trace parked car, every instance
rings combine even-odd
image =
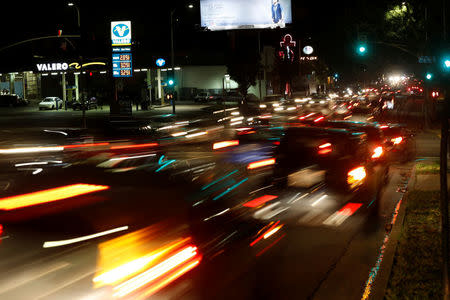
[[[61,109],[63,105],[63,100],[58,97],[46,97],[44,100],[39,103],[39,110],[50,109],[50,110],[58,108]]]
[[[24,99],[19,96],[15,94],[11,94],[9,95],[0,95],[0,106],[10,106],[8,107],[15,106],[24,106],[29,104],[29,101],[25,99]]]
[[[87,100],[85,104],[85,110],[93,109],[97,109],[98,107],[97,100],[95,99],[89,99],[91,100]],[[71,103],[71,106],[73,110],[82,110],[83,108],[83,103],[82,103],[79,101],[75,101]]]

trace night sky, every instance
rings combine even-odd
[[[41,59],[69,56],[76,57],[81,50],[85,56],[110,58],[109,22],[113,20],[131,20],[133,25],[134,52],[138,61],[152,63],[155,57],[169,57],[170,49],[170,38],[169,13],[171,7],[178,6],[176,16],[178,20],[175,33],[177,62],[181,64],[221,64],[225,63],[224,50],[230,45],[230,34],[226,32],[205,32],[200,27],[199,1],[136,1],[132,0],[124,1],[83,0],[77,2],[80,8],[83,42],[77,39],[73,40],[73,45],[68,45],[65,51],[61,50],[61,40],[52,40],[30,43],[8,50],[0,52],[0,72],[15,71],[21,65],[32,65],[36,58]],[[376,18],[377,14],[372,14],[367,0],[332,1],[304,1],[292,0],[293,12],[293,24],[283,30],[261,30],[261,44],[277,46],[282,35],[292,33],[295,39],[308,40],[317,50],[316,54],[329,66],[331,71],[343,74],[349,73],[355,66],[353,47],[356,38],[354,33],[355,29],[353,24],[371,14]],[[58,29],[62,29],[64,34],[78,34],[75,9],[67,6],[67,1],[37,1],[29,2],[9,1],[3,5],[2,23],[8,25],[0,40],[0,48],[15,42],[39,36],[55,35]],[[254,30],[236,31],[236,35],[242,35],[257,40],[257,34]],[[193,3],[196,7],[191,10],[187,9],[187,3]],[[376,2],[381,6],[389,2],[384,0]]]

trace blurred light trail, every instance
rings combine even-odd
[[[87,194],[104,190],[109,189],[109,186],[98,185],[84,184],[75,184],[36,192],[4,198],[0,199],[0,210],[11,210],[47,203],[58,201],[73,197]]]
[[[265,253],[266,252],[275,245],[282,239],[287,235],[285,234],[284,234],[281,236],[273,242],[268,246],[256,254],[256,257],[258,257]]]
[[[99,287],[105,285],[115,284],[120,281],[127,279],[127,278],[145,270],[149,265],[151,263],[155,261],[159,258],[169,253],[175,249],[181,246],[190,240],[190,238],[184,238],[186,239],[179,240],[169,244],[138,258],[127,262],[113,269],[107,271],[93,278],[93,282],[97,284]]]
[[[402,137],[399,137],[391,139],[391,142],[395,145],[396,145],[400,144],[403,140],[403,139]]]
[[[161,171],[166,167],[171,164],[175,162],[177,160],[169,160],[165,162],[164,165],[163,165],[154,172],[159,172]]]
[[[140,148],[155,147],[159,145],[158,143],[148,143],[146,144],[140,144],[130,145],[112,146],[109,148],[112,150],[129,149]]]
[[[262,167],[273,165],[274,165],[276,161],[275,158],[269,158],[271,159],[267,159],[251,163],[247,166],[247,169],[251,169],[249,170],[256,169]]]
[[[184,136],[182,135],[187,135],[187,132],[176,132],[178,133],[173,133],[172,136],[175,137]]]
[[[246,178],[244,179],[232,186],[228,188],[223,192],[217,196],[213,198],[214,201],[217,200],[230,192],[248,180],[250,178]]]
[[[63,151],[65,147],[61,146],[55,146],[53,147],[34,147],[18,148],[4,149],[0,149],[0,154],[13,154],[30,153],[49,152],[56,152]]]
[[[202,132],[195,133],[187,135],[186,134],[186,138],[191,138],[200,136],[205,135],[208,133],[205,131]]]
[[[66,136],[68,135],[67,133],[62,131],[48,130],[44,130],[44,132],[52,133],[56,133],[61,134]]]
[[[35,165],[45,165],[49,163],[46,161],[42,161],[44,162],[35,162],[23,163],[15,164],[15,167],[32,166]]]
[[[328,196],[326,195],[324,195],[322,196],[311,204],[311,206],[315,207],[313,206],[315,206],[320,202]]]
[[[243,204],[243,206],[253,208],[257,207],[261,205],[274,199],[278,198],[278,196],[270,195],[264,195],[264,196],[251,200]]]
[[[333,226],[339,226],[346,220],[356,212],[362,205],[361,203],[348,203],[338,211],[333,214],[324,221],[323,224]]]
[[[375,148],[373,153],[372,158],[380,158],[382,156],[383,152],[383,148],[380,146]]]
[[[238,172],[238,170],[235,170],[222,177],[214,181],[203,187],[202,188],[201,190],[205,190],[212,186],[213,185],[221,181]]]
[[[321,149],[327,148],[332,146],[332,144],[330,143],[326,143],[321,145],[318,147]]]
[[[197,247],[192,246],[188,246],[162,262],[152,268],[125,282],[114,288],[114,297],[123,297],[128,295],[134,291],[141,288],[146,285],[158,279],[162,276],[174,270],[194,258],[198,255],[197,251]],[[195,263],[194,266],[198,264],[200,260],[193,260],[188,266]],[[193,266],[188,269],[189,270],[193,268]],[[167,279],[172,277],[170,275]],[[187,273],[186,271],[181,274]]]
[[[31,173],[34,175],[41,173],[43,170],[42,168],[37,168],[36,170]]]
[[[235,146],[239,145],[239,140],[229,140],[231,141],[226,141],[218,142],[213,144],[213,149],[215,150],[224,148],[228,147]]]
[[[314,124],[315,123],[319,122],[325,119],[325,117],[321,116],[323,117],[320,117],[314,120]]]
[[[122,231],[128,230],[128,226],[122,226],[124,227],[120,227],[113,229],[105,231],[90,235],[80,237],[66,240],[56,241],[48,241],[43,244],[43,248],[47,248],[58,247],[72,244],[77,243],[84,241],[93,239],[104,236]]]
[[[231,210],[228,208],[224,210],[209,217],[204,219],[203,221],[207,221],[216,217],[224,214],[229,211]]]
[[[250,243],[251,248],[252,247],[261,240],[266,238],[263,237],[268,233],[270,232],[277,227],[280,223],[280,221],[278,221],[273,224],[272,223],[274,222],[272,222],[268,225],[265,227],[270,227],[266,230],[264,231],[264,230],[264,228],[259,232],[263,231],[265,232],[260,234],[254,241]],[[274,231],[272,234],[267,237],[269,237],[275,233]]]
[[[264,234],[263,238],[266,239],[267,239],[278,231],[284,226],[282,225],[280,225],[272,229],[271,230]]]
[[[109,161],[121,161],[125,160],[136,159],[150,157],[156,156],[156,154],[147,154],[145,155],[131,156],[119,157],[110,159]]]
[[[76,148],[89,147],[93,147],[106,146],[110,144],[107,142],[103,143],[91,143],[81,144],[67,145],[63,146],[65,150],[68,149]]]

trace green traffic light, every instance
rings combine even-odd
[[[444,66],[446,69],[450,69],[450,58],[449,60],[448,58],[444,60]]]
[[[433,74],[429,73],[426,74],[426,79],[429,80],[431,80],[433,76]]]
[[[172,86],[174,85],[174,80],[170,79],[168,82],[169,85]]]
[[[367,52],[367,46],[363,44],[361,44],[357,46],[356,50],[359,55],[365,55]]]

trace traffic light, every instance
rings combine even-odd
[[[426,77],[427,80],[431,80],[433,78],[433,74],[429,72],[428,72],[425,77]]]
[[[443,66],[445,71],[450,71],[450,57],[444,57],[443,62]]]
[[[173,79],[169,79],[168,81],[168,85],[171,86],[173,86],[175,83]]]
[[[358,44],[357,46],[357,50],[356,48],[358,54],[361,55],[365,55],[367,52],[367,46],[364,44]]]

